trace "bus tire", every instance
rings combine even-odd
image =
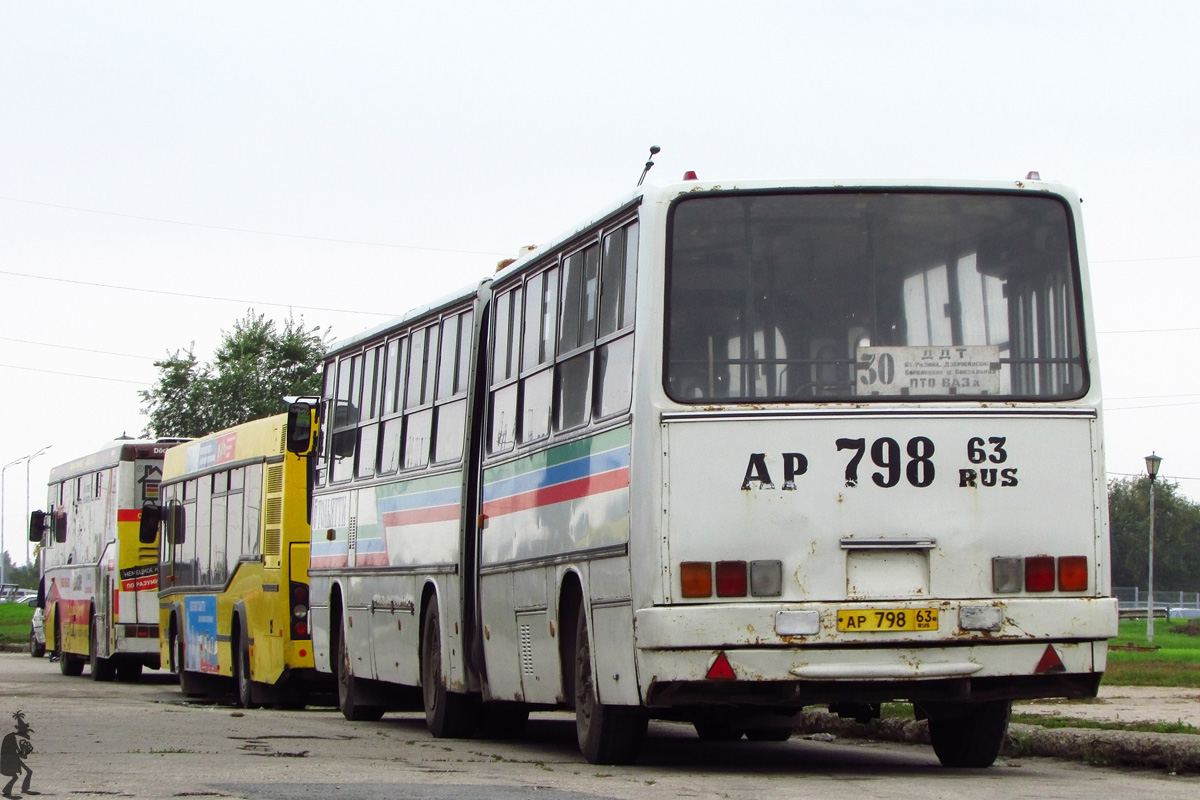
[[[78,676],[82,675],[84,666],[84,659],[76,655],[60,651],[59,664],[61,674],[65,676]]]
[[[233,656],[232,663],[237,700],[239,706],[246,709],[251,709],[259,707],[253,700],[252,675],[250,665],[248,638],[244,630],[239,627],[239,631]]]
[[[384,715],[383,706],[364,704],[360,699],[360,692],[353,671],[348,644],[340,624],[335,629],[336,641],[334,645],[336,654],[336,677],[338,706],[347,720],[354,721],[377,721]]]
[[[78,676],[82,674],[83,668],[83,660],[77,656],[65,652],[62,645],[62,640],[59,611],[56,606],[54,630],[54,652],[58,657],[59,665],[61,674],[65,676]]]
[[[190,675],[186,668],[186,654],[184,638],[178,632],[178,628],[172,625],[171,644],[172,670],[178,675],[181,692],[188,697],[196,697],[203,696],[205,692],[196,676]]]
[[[473,735],[478,721],[477,706],[468,695],[452,692],[446,688],[441,657],[441,637],[440,618],[436,598],[432,598],[425,609],[423,629],[421,633],[420,674],[423,701],[427,726],[432,735],[438,738],[464,738]]]
[[[579,603],[574,664],[574,683],[577,739],[580,750],[589,763],[607,765],[630,764],[635,761],[646,733],[648,717],[641,707],[608,705],[599,702],[591,664],[590,642],[587,624],[585,603]]]
[[[89,631],[90,648],[89,653],[90,674],[93,681],[111,681],[115,674],[115,665],[110,658],[99,657],[100,643],[99,638],[101,634],[96,623],[94,615],[90,620]]]
[[[990,701],[976,704],[956,704],[941,708],[928,709],[930,739],[934,750],[943,766],[955,768],[985,768],[991,766],[999,754],[1007,731],[1011,710],[1011,703],[1007,701]]]

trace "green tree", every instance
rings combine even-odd
[[[154,364],[159,370],[159,381],[153,389],[140,391],[142,410],[149,419],[144,435],[155,437],[196,437],[282,411],[282,397],[293,395],[314,395],[320,392],[320,367],[327,345],[328,331],[305,327],[303,320],[286,319],[281,328],[272,320],[250,310],[245,317],[235,322],[231,331],[222,331],[223,338],[211,363],[201,364],[193,353],[194,342],[185,350],[176,350]]]
[[[0,556],[3,560],[4,568],[4,583],[15,584],[21,588],[36,589],[39,578],[39,571],[36,556],[33,562],[17,566],[13,561],[10,553],[6,550]],[[18,554],[22,559],[24,554]]]
[[[1154,571],[1156,591],[1200,591],[1200,506],[1179,495],[1178,484],[1159,479],[1155,483],[1155,520],[1154,527],[1155,567]],[[1109,486],[1109,510],[1113,585],[1147,587],[1149,527],[1149,477],[1113,480]]]

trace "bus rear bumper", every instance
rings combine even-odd
[[[1102,673],[1060,673],[1043,675],[1021,675],[899,681],[875,680],[799,681],[748,680],[712,681],[668,681],[652,680],[645,690],[644,705],[655,710],[711,706],[734,707],[766,707],[776,710],[793,712],[810,705],[849,703],[870,704],[889,702],[973,702],[1052,698],[1083,699],[1096,697]]]
[[[838,632],[837,611],[859,605],[897,609],[929,608],[930,603],[810,604],[786,608],[780,605],[717,605],[651,608],[637,611],[637,666],[643,702],[650,707],[739,703],[799,708],[807,704],[841,702],[1016,700],[1049,697],[1094,697],[1106,664],[1107,642],[1116,631],[1116,604],[1109,599],[1006,600],[998,630],[965,630],[959,621],[976,619],[971,611],[962,616],[959,609],[981,605],[964,601],[939,602],[939,630],[904,632]],[[774,629],[775,614],[801,609],[817,614],[817,631],[810,635],[783,635]]]
[[[841,602],[835,603],[719,603],[648,607],[635,612],[636,647],[641,651],[662,649],[762,647],[905,646],[933,647],[1007,642],[1105,640],[1117,634],[1117,604],[1115,598],[982,599],[978,600]],[[838,630],[839,611],[862,612],[871,616],[878,612],[916,612],[937,609],[939,622],[933,630],[903,631]]]

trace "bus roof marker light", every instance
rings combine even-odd
[[[724,651],[720,651],[706,674],[706,678],[712,680],[732,680],[736,679],[735,673]]]
[[[1026,176],[1026,180],[1039,181],[1041,180],[1039,171],[1029,171]]]
[[[685,181],[697,181],[698,177],[696,172],[692,170],[689,170],[684,172],[683,179]]]

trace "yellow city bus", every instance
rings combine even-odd
[[[152,528],[139,541],[139,519],[144,504],[157,502],[163,453],[180,439],[149,441],[120,439],[98,451],[53,468],[49,477],[47,510],[31,513],[29,538],[40,545],[41,573],[37,604],[44,609],[44,628],[63,675],[81,675],[86,662],[94,680],[136,680],[144,667],[159,668],[158,619],[155,610],[157,579],[158,545]]]
[[[304,459],[284,452],[285,414],[242,424],[168,450],[163,463],[162,502],[157,514],[144,513],[143,526],[151,530],[162,523],[159,584],[160,651],[162,662],[179,675],[182,692],[190,696],[225,694],[234,689],[240,707],[264,705],[303,706],[315,674],[308,620],[308,570],[310,529],[307,516],[307,468]]]

